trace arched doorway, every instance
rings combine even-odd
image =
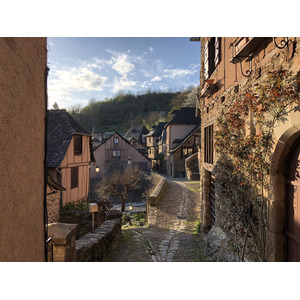
[[[285,229],[286,261],[296,262],[300,262],[300,138],[294,144],[291,149],[289,153],[287,161],[286,178],[286,224]]]
[[[285,131],[276,135],[281,137],[277,140],[276,146],[271,159],[270,186],[271,190],[268,206],[268,225],[267,230],[266,253],[266,257],[267,261],[287,261],[287,236],[286,232],[287,224],[287,175],[288,165],[290,165],[290,159],[292,154],[300,140],[300,123],[291,127]],[[299,205],[300,207],[300,200]]]

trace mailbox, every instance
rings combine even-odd
[[[96,203],[90,203],[89,206],[89,211],[93,213],[96,212],[98,212],[98,204]]]

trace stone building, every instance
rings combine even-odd
[[[300,38],[234,37],[204,37],[198,39],[201,43],[201,63],[198,114],[202,119],[200,156],[201,177],[202,227],[207,233],[214,225],[220,227],[232,241],[238,255],[242,256],[242,260],[267,261],[300,261],[300,214],[299,177],[300,113],[295,109],[299,103]],[[243,170],[237,173],[238,165],[251,165],[253,157],[260,158],[261,168],[265,173]],[[223,182],[219,166],[224,166],[225,155],[232,147],[232,153],[226,157],[229,170],[233,170]],[[294,99],[283,109],[277,107],[290,98]],[[223,143],[224,150],[220,149],[220,141],[231,138],[227,145]],[[245,197],[241,196],[243,184],[250,188],[244,193]],[[245,147],[234,148],[238,141]],[[236,107],[244,109],[240,111],[233,111]],[[256,146],[248,147],[246,141]],[[255,174],[245,179],[245,174]],[[262,136],[267,137],[267,142],[262,140]],[[263,115],[266,120],[258,119]],[[242,132],[242,136],[233,133]],[[259,201],[261,207],[255,206]],[[269,128],[267,136],[265,128]],[[243,223],[244,218],[249,219]],[[228,216],[226,221],[223,216]]]
[[[173,148],[169,152],[169,161],[172,166],[173,170],[172,171],[173,177],[186,176],[189,170],[186,169],[186,165],[185,160],[198,152],[197,144],[199,139],[200,131],[199,125],[198,125],[182,139],[175,140],[176,143],[173,143]],[[194,155],[195,165],[198,167],[198,156]],[[199,169],[197,168],[196,173],[199,175]],[[199,180],[198,176],[195,177]]]
[[[146,141],[148,149],[148,157],[151,159],[152,163],[152,168],[154,168],[155,169],[158,163],[157,160],[157,155],[163,151],[159,152],[159,142],[163,131],[165,126],[168,123],[164,122],[159,122],[158,124],[152,127],[150,131],[146,136]]]
[[[128,139],[128,142],[134,147],[142,154],[147,157],[148,157],[148,147],[143,143],[139,142],[136,138],[132,137]]]
[[[0,148],[0,188],[1,192],[0,199],[0,230],[1,234],[0,245],[0,261],[11,262],[28,262],[45,261],[47,256],[46,245],[47,236],[45,215],[46,205],[45,191],[46,183],[44,172],[45,148],[45,129],[47,78],[48,71],[47,64],[47,38],[8,38],[0,37],[0,46],[0,135],[1,139]]]
[[[172,117],[171,121],[166,124],[165,128],[166,140],[165,161],[167,174],[176,178],[179,174],[179,168],[183,172],[181,167],[177,168],[178,163],[183,166],[184,171],[184,162],[180,153],[180,161],[183,161],[179,163],[177,159],[174,160],[174,152],[173,150],[177,151],[178,146],[182,144],[189,135],[196,130],[196,129],[200,124],[200,118],[194,115],[196,111],[195,107],[183,107],[178,110],[174,110],[172,113]],[[192,143],[190,149],[186,151],[192,151],[182,155],[194,154],[193,149],[195,150],[195,139],[193,136],[191,141],[189,140],[190,144],[192,140]]]
[[[146,137],[145,137],[149,132],[145,126],[143,125],[134,125],[125,133],[124,138],[128,140],[129,140],[132,138],[134,138],[141,143],[146,145]]]

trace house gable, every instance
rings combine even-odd
[[[54,168],[59,167],[66,154],[74,134],[85,136],[91,136],[88,132],[83,129],[64,109],[60,110],[48,110],[47,113],[47,158],[46,156],[47,163],[47,167]]]
[[[150,167],[151,164],[149,159],[144,155],[140,152],[123,137],[117,132],[116,132],[108,138],[104,143],[95,148],[94,153],[96,161],[91,167],[91,179],[100,176],[96,172],[94,167],[98,166],[102,172],[103,171],[109,168],[111,164],[115,162],[128,163],[129,159],[133,163],[146,163]],[[114,144],[114,138],[118,138],[119,141],[118,144]]]

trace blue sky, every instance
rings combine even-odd
[[[130,38],[124,37],[102,37],[92,38],[86,37],[78,38],[48,37],[48,65],[50,69],[48,80],[48,107],[51,108],[54,102],[57,102],[60,108],[66,108],[79,104],[84,107],[92,97],[99,101],[113,97],[119,92],[143,93],[149,89],[153,91],[181,91],[190,86],[195,86],[199,85],[200,57],[200,42],[190,42],[190,37],[156,37],[134,37]]]

